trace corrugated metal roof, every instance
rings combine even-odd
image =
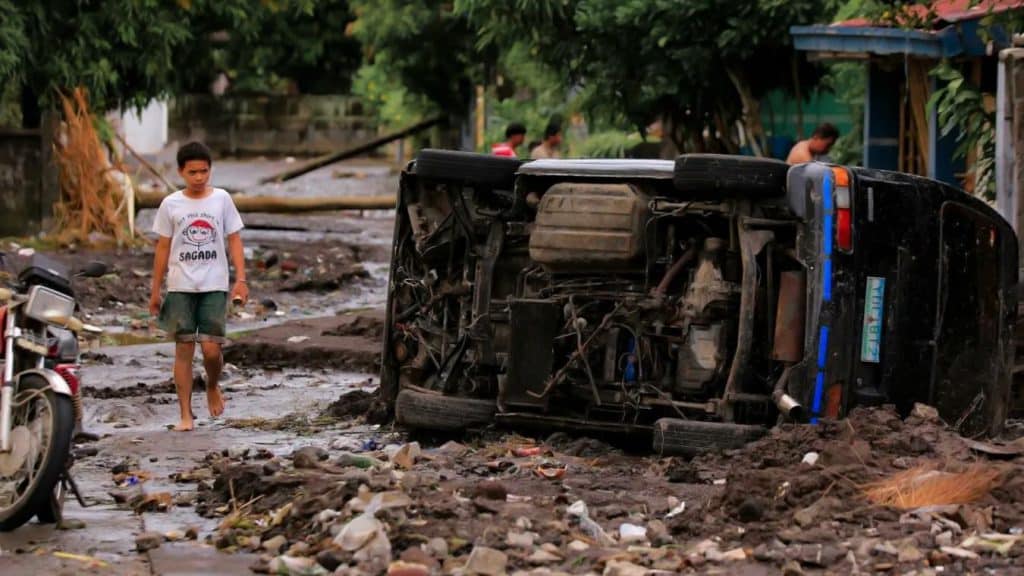
[[[999,13],[1014,9],[1024,8],[1024,0],[937,0],[931,4],[931,10],[937,15],[933,23],[933,28],[940,28],[947,24],[978,19],[992,13]],[[922,4],[914,4],[904,7],[909,19],[917,20],[929,17],[929,8]],[[831,24],[836,27],[878,27],[884,25],[875,23],[863,18],[857,18]]]

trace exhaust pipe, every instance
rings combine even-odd
[[[792,366],[787,366],[776,383],[772,394],[772,398],[778,409],[789,421],[804,422],[804,408],[798,401],[787,393],[787,384],[792,370]]]

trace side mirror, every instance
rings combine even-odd
[[[109,268],[106,263],[98,261],[91,261],[79,271],[78,276],[89,278],[98,278],[104,276],[109,272]]]

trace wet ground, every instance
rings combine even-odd
[[[660,458],[625,447],[559,434],[530,437],[485,428],[459,437],[410,437],[378,421],[373,409],[391,219],[387,213],[346,213],[297,217],[247,215],[246,245],[251,248],[253,305],[233,313],[224,382],[227,410],[222,418],[209,419],[201,386],[192,399],[199,426],[189,435],[167,431],[178,415],[169,372],[173,350],[150,326],[144,311],[150,254],[143,248],[115,253],[61,255],[69,260],[97,256],[115,263],[114,275],[82,284],[84,308],[116,335],[88,354],[84,370],[86,422],[103,439],[79,446],[75,474],[89,507],[68,501],[64,529],[34,524],[0,536],[0,572],[7,574],[431,574],[602,574],[608,576],[659,574],[1006,574],[1024,571],[1024,444],[977,445],[958,437],[922,406],[906,422],[887,409],[856,412],[850,419],[813,426],[784,426],[744,449],[692,459]],[[340,193],[373,178],[322,173],[291,191],[298,194]],[[255,175],[228,163],[241,179]]]

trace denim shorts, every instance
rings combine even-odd
[[[160,327],[169,334],[173,334],[176,342],[211,342],[226,343],[226,330],[227,292],[214,291],[201,293],[171,292],[167,293],[162,304],[159,317]]]

